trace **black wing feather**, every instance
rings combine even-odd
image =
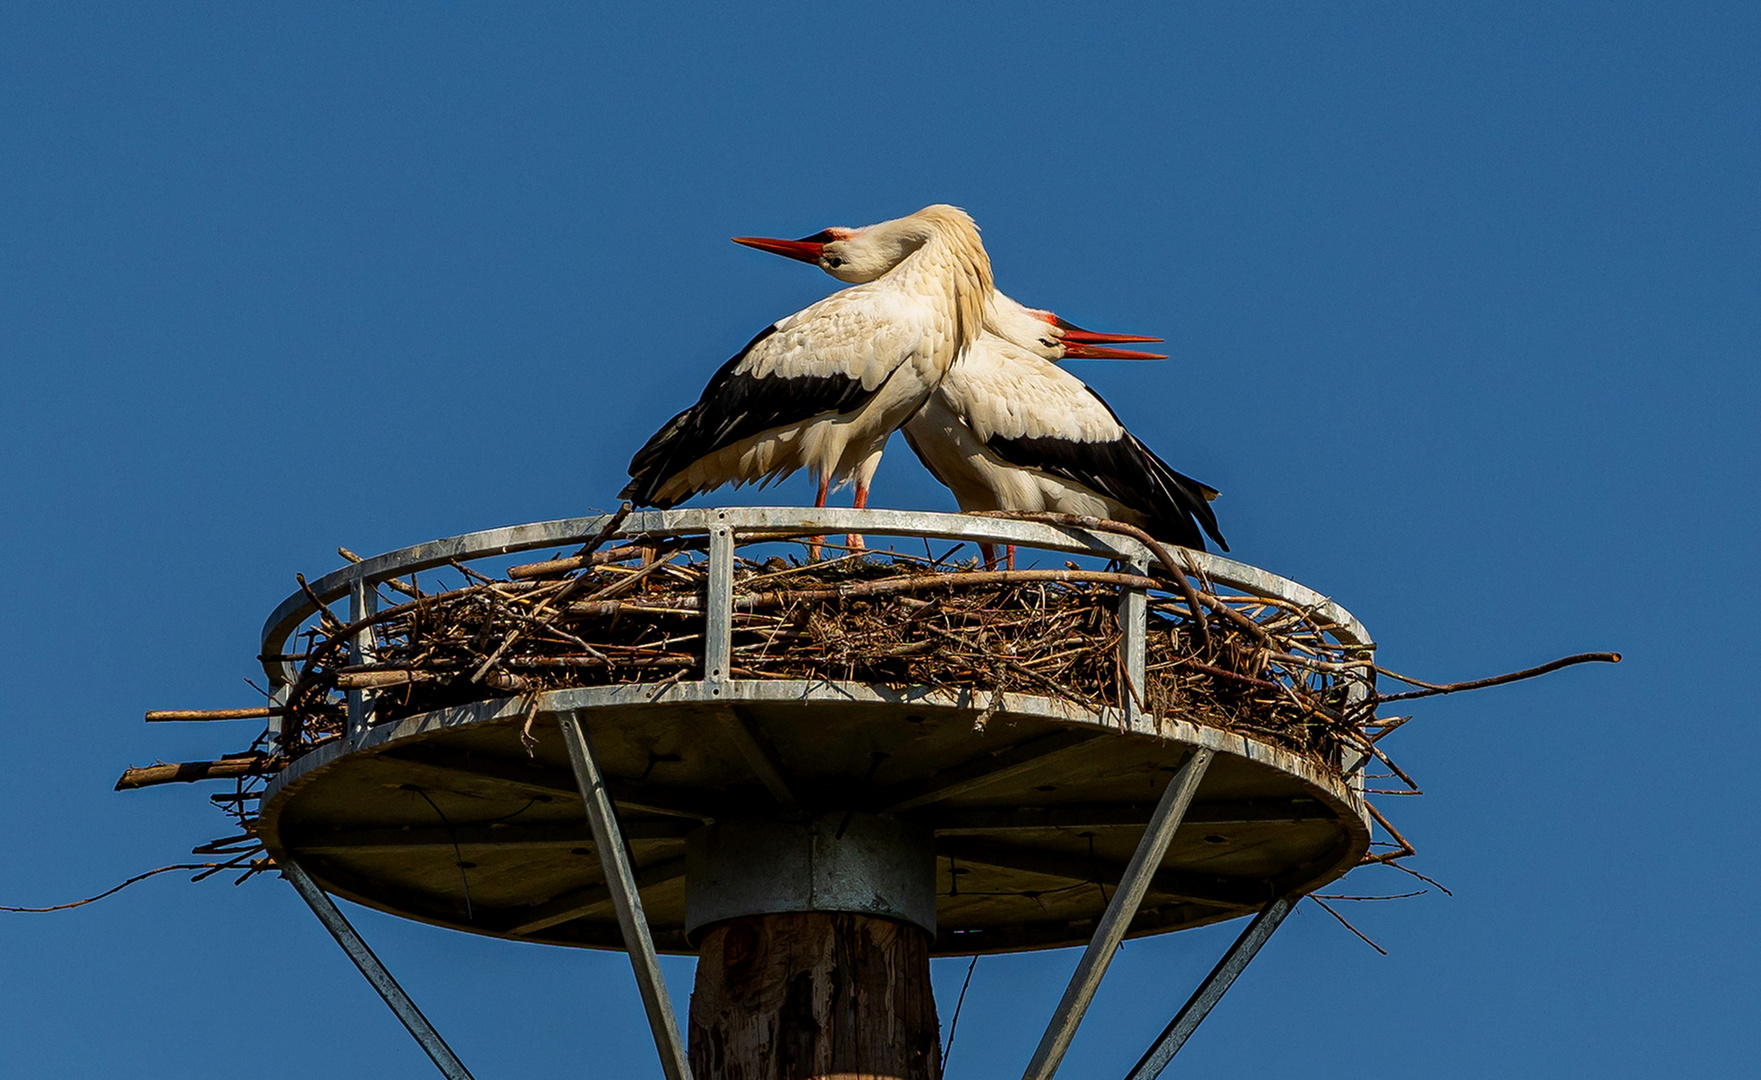
[[[1208,500],[1218,492],[1201,482],[1177,472],[1127,430],[1121,438],[1104,442],[1088,442],[1052,437],[1007,438],[993,435],[985,445],[1010,464],[1040,470],[1081,484],[1139,512],[1149,519],[1148,530],[1153,536],[1204,551],[1199,525],[1225,553],[1228,549]],[[1089,392],[1112,414],[1111,407],[1090,388]]]
[[[864,389],[860,380],[840,375],[759,377],[735,371],[751,350],[777,330],[774,324],[757,335],[713,375],[698,402],[669,420],[633,457],[629,470],[632,480],[619,495],[639,506],[672,507],[679,500],[657,501],[656,493],[673,476],[710,454],[765,431],[800,422],[825,413],[847,414],[861,408],[879,389]]]

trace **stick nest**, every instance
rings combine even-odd
[[[1344,745],[1363,747],[1374,718],[1374,674],[1368,646],[1338,643],[1316,613],[1282,600],[1234,594],[1194,576],[1192,600],[1167,576],[1145,578],[1116,569],[996,570],[886,552],[804,563],[782,558],[735,561],[731,679],[845,680],[976,692],[979,702],[1007,691],[1056,697],[1096,710],[1119,707],[1128,694],[1147,712],[1241,733],[1300,754],[1336,772]],[[374,645],[365,662],[351,663],[347,640],[363,631],[326,614],[312,631],[283,726],[283,752],[291,758],[342,733],[346,717],[341,690],[372,689],[374,724],[466,702],[566,688],[701,678],[706,562],[682,542],[645,553],[631,547],[598,552],[577,572],[493,580],[461,567],[469,583],[444,592],[425,593],[413,582],[394,582],[407,598],[372,618]],[[1149,585],[1146,685],[1133,686],[1119,662],[1121,588]]]

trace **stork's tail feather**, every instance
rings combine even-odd
[[[666,510],[677,503],[678,499],[660,500],[657,491],[676,470],[673,460],[680,437],[689,425],[696,406],[677,414],[657,431],[632,458],[629,469],[632,479],[619,495],[619,499],[627,499],[637,506],[655,506]]]
[[[1131,437],[1144,462],[1146,473],[1152,482],[1159,506],[1150,532],[1159,537],[1165,535],[1184,543],[1191,539],[1190,546],[1203,550],[1203,541],[1193,524],[1194,520],[1224,553],[1229,551],[1229,546],[1222,535],[1214,512],[1209,503],[1220,494],[1216,489],[1176,471],[1140,441]]]

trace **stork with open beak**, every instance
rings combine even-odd
[[[971,217],[955,207],[934,204],[909,216],[841,233],[838,259],[885,266],[892,272],[872,276],[766,328],[713,375],[697,403],[669,420],[631,460],[631,482],[620,495],[639,505],[668,508],[693,495],[727,484],[767,483],[806,467],[817,481],[816,507],[824,506],[830,489],[855,482],[855,507],[865,507],[872,479],[888,437],[923,406],[955,361],[978,338],[993,289],[991,266]]]
[[[1203,551],[1202,531],[1228,551],[1209,503],[1218,491],[1176,471],[1127,430],[1107,403],[1080,379],[1035,352],[988,332],[960,359],[920,411],[902,428],[907,442],[933,476],[951,490],[962,510],[1048,511],[1091,516],[1137,525],[1162,540]]]
[[[903,431],[909,444],[932,475],[951,490],[962,510],[1048,511],[1095,516],[1138,525],[1160,539],[1203,550],[1205,533],[1228,551],[1209,503],[1219,492],[1176,471],[1126,430],[1108,404],[1090,388],[1055,363],[1064,358],[1161,359],[1160,355],[1109,348],[1101,343],[1146,342],[1160,338],[1087,332],[1045,311],[1029,308],[995,292],[982,335],[958,360]],[[812,263],[840,280],[873,280],[889,270],[883,263],[850,258],[844,247],[845,230],[828,230],[798,241],[746,237],[735,242]]]

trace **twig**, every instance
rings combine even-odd
[[[1535,667],[1515,672],[1483,679],[1441,685],[1418,682],[1379,668],[1381,672],[1401,681],[1425,687],[1421,690],[1378,696],[1379,703],[1415,699],[1478,689],[1510,683],[1546,674],[1565,667],[1588,662],[1620,663],[1622,654],[1614,652],[1594,652],[1573,655]]]
[[[560,576],[588,566],[595,566],[624,561],[640,555],[640,547],[636,545],[628,545],[610,549],[596,551],[585,557],[580,555],[513,566],[508,570],[507,575],[511,580],[519,581]]]
[[[285,707],[262,706],[233,709],[196,710],[157,710],[145,712],[145,722],[221,721],[239,719],[259,719],[282,715],[287,711]]]
[[[573,557],[577,559],[586,559],[593,555],[622,525],[632,511],[632,504],[625,500],[594,536],[577,551]]]
[[[272,759],[268,755],[257,753],[234,758],[224,758],[217,761],[170,764],[164,763],[146,767],[131,767],[125,770],[116,783],[114,790],[126,790],[174,782],[186,782],[254,775],[275,770],[268,768]]]
[[[956,1002],[956,1006],[950,1024],[947,1043],[941,1052],[941,1071],[945,1076],[948,1061],[957,1031],[957,1026],[966,993],[972,978],[979,955],[974,953]]]
[[[1410,875],[1440,890],[1446,895],[1453,896],[1452,891],[1426,875],[1406,866],[1399,861],[1389,860],[1380,864],[1390,868]]]
[[[320,618],[321,625],[328,626],[333,628],[342,626],[344,622],[331,612],[327,605],[320,599],[307,581],[303,574],[296,573],[296,580],[300,588],[314,606]]]
[[[133,884],[162,873],[186,870],[206,870],[221,865],[214,863],[186,864],[179,863],[160,867],[132,877],[111,888],[93,896],[77,901],[46,907],[34,907],[0,906],[0,911],[20,913],[45,913],[71,909],[101,900]]]
[[[1395,894],[1373,895],[1319,894],[1309,894],[1319,900],[1325,899],[1329,900],[1359,902],[1402,899],[1426,895],[1430,890],[1417,890],[1417,891]]]
[[[1388,820],[1374,804],[1366,800],[1363,805],[1377,823],[1381,825],[1398,846],[1398,851],[1371,856],[1367,855],[1360,861],[1360,865],[1375,863],[1393,864],[1396,860],[1416,854],[1416,849]]]
[[[382,583],[396,591],[412,598],[418,598],[422,595],[413,582],[408,582],[399,578],[384,579]],[[358,564],[366,560],[346,547],[339,546],[337,550],[338,554],[351,564]]]
[[[793,603],[883,596],[930,590],[1035,583],[1105,584],[1134,588],[1156,588],[1160,583],[1144,576],[1098,571],[1047,570],[1017,570],[1013,571],[966,571],[955,573],[913,574],[823,588],[771,591],[735,595],[735,606],[743,610],[787,605]]]
[[[1387,951],[1354,927],[1351,923],[1316,895],[1310,892],[1309,898],[1319,905],[1355,935],[1382,955],[1387,956]]]

